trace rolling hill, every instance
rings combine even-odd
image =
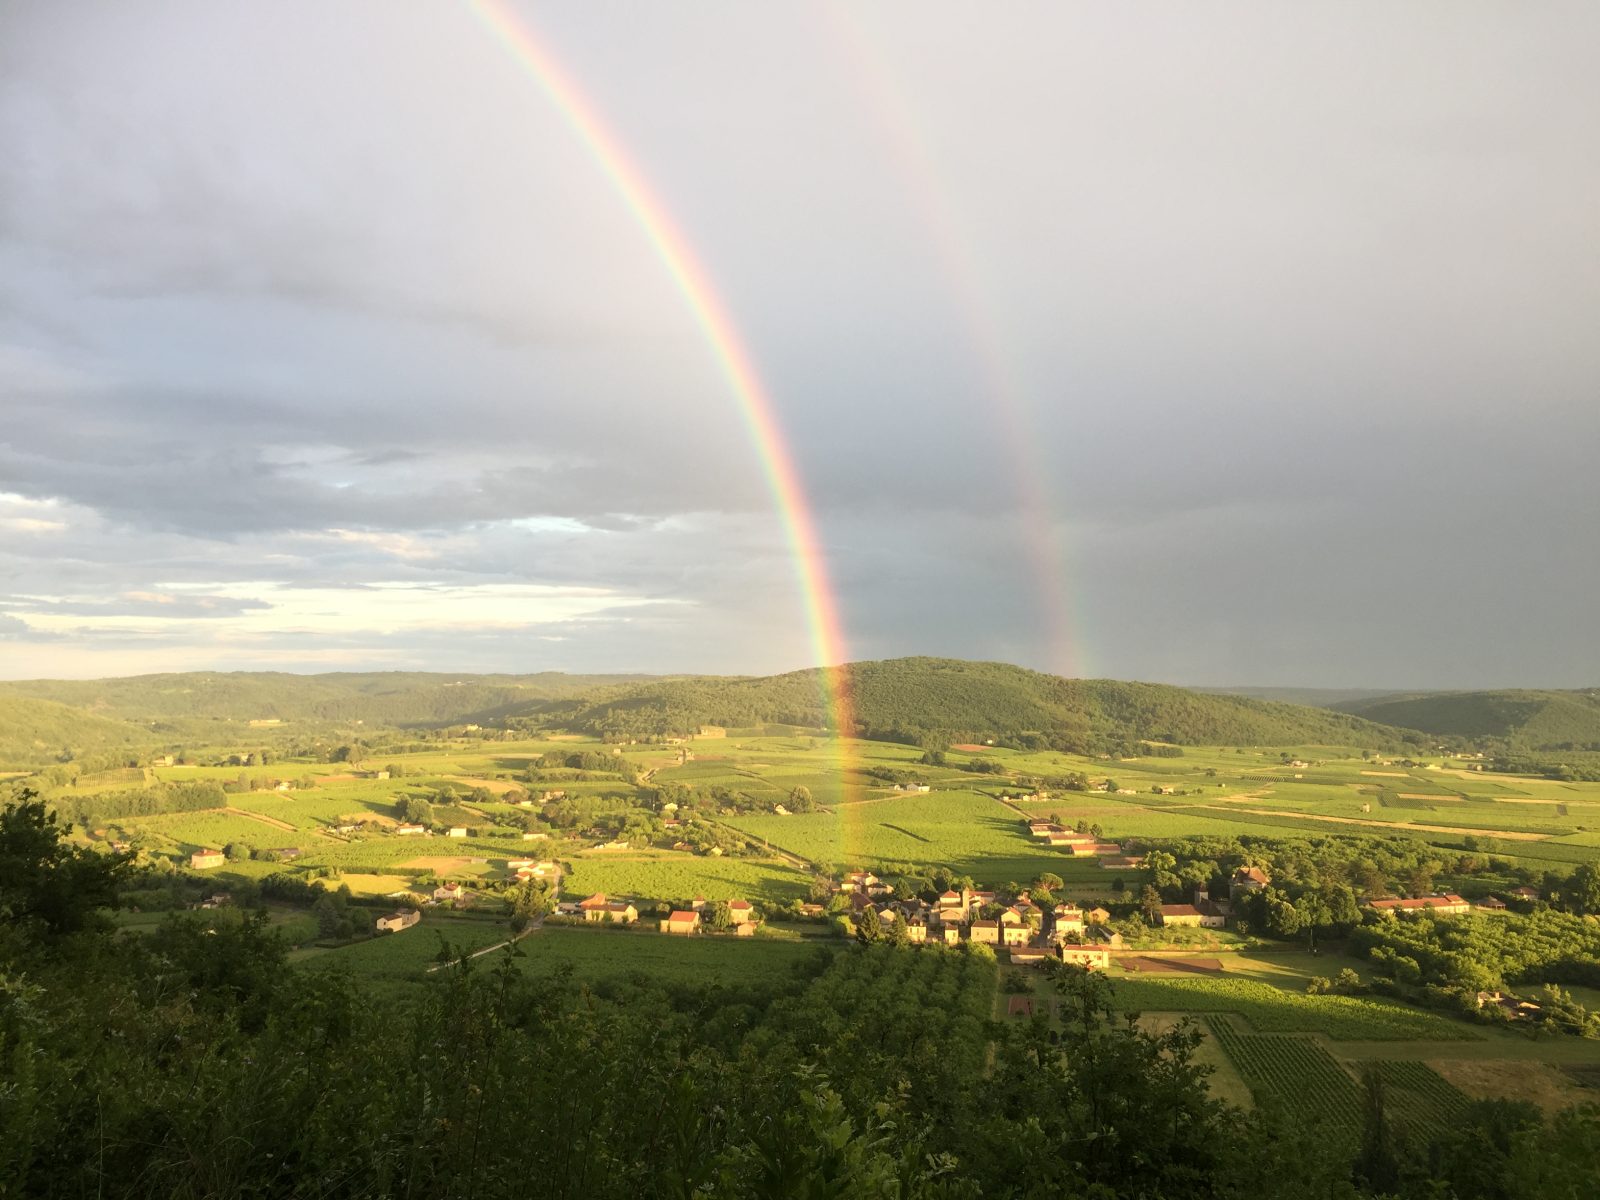
[[[651,678],[643,675],[589,676],[548,672],[530,675],[460,675],[418,672],[335,673],[304,675],[273,672],[189,672],[91,680],[37,680],[0,683],[0,698],[31,699],[66,705],[101,716],[143,722],[200,719],[248,722],[252,720],[360,722],[377,725],[441,725],[485,717],[509,709],[524,709],[535,703],[589,694]]]
[[[148,731],[126,722],[94,714],[53,701],[0,694],[0,763],[9,766],[36,766],[57,760],[68,749],[76,753],[144,744],[152,741]]]
[[[1338,703],[1334,709],[1370,720],[1441,736],[1501,740],[1517,750],[1600,749],[1600,691],[1502,690],[1494,691],[1402,694]]]
[[[1402,733],[1349,714],[1234,696],[1203,694],[1165,685],[1062,678],[1004,664],[928,658],[855,663],[842,670],[857,730],[865,735],[903,741],[1010,739],[1031,734],[1058,748],[1088,750],[1141,739],[1187,744],[1294,745],[1298,744],[1399,745]],[[742,727],[770,724],[818,726],[832,723],[819,672],[813,669],[764,678],[700,678],[660,680],[615,690],[605,697],[547,707],[546,718],[583,732],[637,735],[682,732],[703,724]]]

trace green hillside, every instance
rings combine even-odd
[[[1142,739],[1186,744],[1337,744],[1382,746],[1398,744],[1401,734],[1348,714],[1226,695],[1207,695],[1165,685],[1060,678],[1004,664],[925,658],[851,664],[841,672],[858,733],[898,741],[976,741],[991,738],[1082,751],[1103,749]],[[744,727],[768,724],[819,726],[832,723],[818,670],[808,670],[764,679],[703,678],[657,681],[622,689],[607,697],[552,708],[548,717],[583,732],[637,735],[682,732],[703,724]]]
[[[1441,736],[1455,736],[1470,739],[1500,739],[1519,749],[1600,749],[1600,693],[1593,691],[1502,690],[1475,692],[1406,694],[1342,703],[1336,709],[1377,722]]]
[[[589,676],[549,672],[531,675],[461,675],[415,672],[338,673],[305,675],[271,672],[192,672],[77,681],[36,680],[0,683],[0,697],[38,699],[71,706],[108,717],[146,721],[174,721],[190,719],[361,722],[376,725],[438,725],[483,718],[538,702],[560,699],[649,678],[641,675]]]
[[[152,739],[146,731],[118,720],[92,714],[52,701],[0,694],[0,767],[36,766],[58,760],[69,747],[73,753],[149,743]]]

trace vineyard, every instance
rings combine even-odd
[[[1241,1033],[1231,1018],[1219,1014],[1206,1019],[1212,1035],[1226,1053],[1256,1097],[1258,1105],[1292,1110],[1332,1132],[1353,1139],[1360,1129],[1362,1114],[1361,1094],[1355,1082],[1321,1046],[1308,1037]]]
[[[1160,1012],[1231,1013],[1244,1017],[1253,1029],[1267,1033],[1323,1033],[1336,1040],[1386,1041],[1391,1040],[1476,1040],[1482,1036],[1465,1024],[1380,998],[1296,994],[1248,979],[1117,979],[1113,992],[1113,1003],[1123,1011]]]
[[[1360,1084],[1329,1054],[1310,1037],[1243,1033],[1230,1017],[1216,1014],[1206,1020],[1212,1036],[1229,1057],[1261,1105],[1269,1104],[1301,1114],[1307,1120],[1352,1140],[1360,1131],[1365,1102]],[[1465,1113],[1468,1098],[1424,1063],[1408,1060],[1378,1060],[1371,1063],[1385,1085],[1386,1112],[1395,1123],[1410,1132],[1426,1136],[1448,1127]]]

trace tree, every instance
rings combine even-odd
[[[877,911],[869,905],[861,909],[854,917],[855,935],[859,941],[869,944],[880,940],[883,935],[882,925]]]
[[[1400,1156],[1393,1129],[1387,1117],[1385,1087],[1377,1067],[1369,1064],[1364,1070],[1362,1078],[1363,1100],[1363,1128],[1359,1150],[1353,1168],[1353,1174],[1373,1192],[1381,1194],[1395,1192],[1400,1180]]]
[[[719,900],[711,903],[702,915],[702,920],[705,927],[714,932],[727,932],[734,928],[734,923],[729,905],[726,901]]]
[[[806,786],[795,786],[789,795],[788,808],[794,813],[808,813],[814,811],[815,805],[811,792]]]
[[[1328,924],[1330,916],[1329,908],[1318,893],[1307,891],[1295,902],[1294,909],[1299,919],[1300,926],[1307,934],[1309,951],[1314,954],[1316,950],[1315,942],[1317,929]]]
[[[1162,896],[1153,885],[1145,884],[1141,890],[1139,899],[1140,911],[1146,923],[1153,928],[1161,923]]]
[[[37,935],[53,938],[105,927],[103,911],[117,908],[119,891],[131,868],[131,854],[105,854],[69,845],[64,839],[66,831],[33,791],[24,791],[16,803],[0,809],[0,922],[19,926],[26,936]]]
[[[1562,903],[1568,910],[1578,914],[1600,914],[1600,871],[1594,864],[1585,863],[1578,866],[1569,876],[1561,888]]]
[[[399,801],[397,807],[402,822],[424,825],[430,825],[434,819],[432,807],[427,800],[416,796],[406,796]]]

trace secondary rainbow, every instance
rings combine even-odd
[[[833,728],[846,735],[854,726],[851,699],[841,671],[835,669],[846,661],[846,641],[815,522],[770,397],[712,281],[666,207],[593,104],[547,48],[527,20],[501,0],[473,0],[470,6],[504,49],[532,77],[574,131],[633,216],[687,304],[737,402],[771,492],[787,540],[803,602],[813,652],[824,681],[824,697]]]

